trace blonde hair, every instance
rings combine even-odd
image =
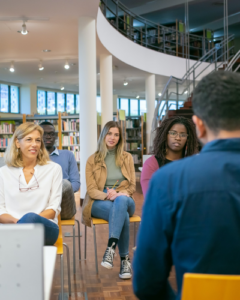
[[[47,151],[45,148],[43,140],[43,135],[44,131],[43,130],[40,126],[33,123],[27,122],[22,124],[15,130],[15,131],[10,141],[10,143],[7,148],[4,158],[6,164],[10,167],[24,167],[21,155],[20,149],[17,148],[16,144],[16,140],[20,140],[19,141],[25,137],[32,132],[36,130],[40,133],[41,139],[41,145],[40,150],[37,157],[37,164],[42,165],[46,165],[49,160],[49,156]]]
[[[117,122],[113,121],[108,121],[110,122],[106,123],[100,135],[97,146],[97,150],[95,154],[95,163],[101,162],[101,164],[104,160],[108,152],[108,151],[105,140],[106,136],[111,128],[118,128],[119,132],[119,140],[117,145],[116,146],[116,155],[115,157],[116,165],[119,166],[121,165],[121,157],[123,153],[124,142],[123,141],[122,132],[121,128]]]

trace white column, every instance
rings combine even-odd
[[[149,153],[151,129],[152,122],[154,114],[155,106],[155,93],[156,95],[155,88],[155,75],[153,74],[151,74],[146,77],[145,84],[146,101],[147,109],[147,122],[146,126],[147,142],[147,153]]]
[[[80,106],[80,177],[81,185],[80,189],[81,193],[79,197],[84,198],[87,190],[86,187],[86,181],[85,174],[86,162],[89,156],[95,152],[97,148],[97,126],[96,103],[96,26],[95,19],[88,17],[82,17],[79,19],[78,38],[78,49],[79,71],[79,84]]]
[[[106,54],[101,54],[100,57],[100,83],[101,105],[101,123],[102,129],[106,123],[113,120],[113,87],[112,66],[112,55]]]
[[[20,90],[21,102],[21,107],[20,111],[24,114],[36,114],[37,112],[37,87],[35,84],[31,84],[29,85],[22,85]]]
[[[118,95],[113,95],[113,113],[117,113],[117,107],[118,107],[117,103],[118,99]]]

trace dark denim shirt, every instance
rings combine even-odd
[[[185,272],[196,273],[221,274],[240,274],[240,139],[230,139],[216,140],[207,144],[202,150],[200,154],[174,162],[163,167],[156,172],[151,180],[143,209],[143,215],[138,237],[136,252],[134,256],[133,267],[134,272],[133,283],[134,290],[139,299],[170,299],[165,294],[167,281],[172,265],[175,265],[178,289],[177,299],[181,299],[181,291],[183,276]]]

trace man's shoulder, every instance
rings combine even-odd
[[[70,158],[74,155],[73,154],[71,151],[67,150],[57,150],[59,151],[59,155],[60,157],[63,156],[66,158],[66,157]]]

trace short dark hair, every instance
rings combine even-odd
[[[203,78],[199,83],[193,93],[193,97],[192,102],[194,114],[200,118],[206,125],[209,129],[217,133],[220,130],[224,130],[231,131],[240,129],[240,75],[235,73],[228,72],[222,71],[218,71],[210,74]]]
[[[50,122],[46,121],[42,122],[38,125],[42,126],[49,125],[54,127],[54,129],[55,129],[54,125]]]
[[[161,124],[156,130],[156,134],[153,143],[153,154],[159,158],[164,162],[166,156],[167,144],[167,139],[168,133],[171,128],[174,124],[180,124],[184,125],[187,131],[188,135],[188,137],[187,142],[182,151],[182,157],[189,156],[190,156],[197,153],[198,151],[198,140],[196,134],[196,129],[194,124],[192,120],[184,117],[179,116],[175,116],[167,119],[164,119]]]

